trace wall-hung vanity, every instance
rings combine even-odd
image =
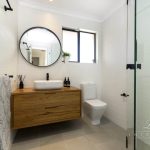
[[[31,88],[27,89],[18,89],[12,93],[11,105],[12,119],[12,129],[17,129],[35,126],[64,121],[78,119],[81,117],[81,92],[79,89],[71,87],[72,88],[65,88],[54,90],[35,90]]]

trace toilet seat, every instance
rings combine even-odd
[[[102,101],[98,99],[92,99],[94,100],[89,100],[85,101],[85,103],[92,107],[96,108],[105,107],[107,104]]]

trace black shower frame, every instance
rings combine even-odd
[[[134,69],[134,150],[136,150],[136,135],[137,131],[136,126],[136,116],[137,118],[136,112],[137,112],[136,108],[137,102],[136,103],[136,98],[137,90],[136,92],[137,80],[137,67],[136,67]],[[135,0],[135,10],[134,14],[135,12],[134,16],[135,14],[134,19],[134,61],[135,67],[137,62],[137,0]]]

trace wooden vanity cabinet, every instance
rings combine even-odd
[[[81,92],[79,89],[71,87],[72,88],[65,88],[58,90],[38,91],[37,91],[33,89],[21,89],[23,90],[17,89],[16,91],[12,93],[11,106],[11,111],[12,117],[11,115],[12,123],[12,129],[17,129],[35,126],[64,121],[78,119],[81,117]]]

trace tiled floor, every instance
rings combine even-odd
[[[111,122],[103,118],[100,126],[93,126],[89,124],[85,123],[85,121],[81,120],[72,121],[55,124],[25,129],[19,130],[13,145],[12,150],[125,150],[125,135],[126,135],[125,131]]]
[[[141,140],[139,139],[137,139],[137,150],[150,150],[150,145],[148,145]]]

